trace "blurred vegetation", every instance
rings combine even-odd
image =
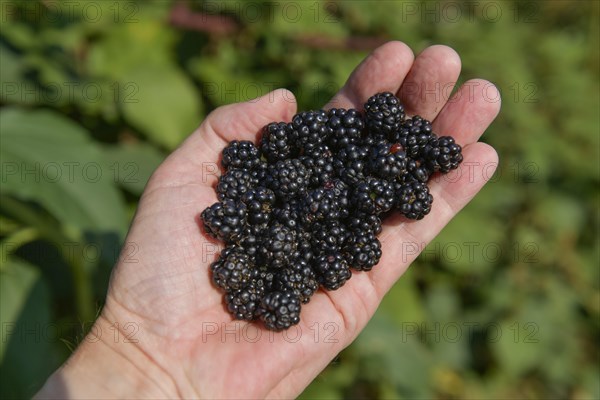
[[[501,2],[301,1],[226,1],[177,3],[154,1],[1,2],[0,67],[1,77],[0,118],[2,177],[0,212],[1,287],[0,398],[30,396],[71,352],[101,307],[109,275],[146,180],[163,158],[216,106],[255,97],[277,87],[287,87],[297,95],[300,109],[318,108],[337,91],[357,63],[376,45],[392,39],[403,40],[417,52],[432,44],[443,43],[455,48],[463,59],[462,81],[479,76],[494,82],[502,92],[503,112],[482,139],[497,147],[501,162],[491,184],[439,235],[392,290],[365,331],[307,388],[302,398],[599,398],[600,283],[598,234],[599,218],[599,2]]]

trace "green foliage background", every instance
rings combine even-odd
[[[220,105],[252,98],[276,87],[287,87],[297,95],[300,109],[319,108],[341,86],[356,64],[379,42],[398,38],[417,51],[438,42],[454,47],[464,60],[461,81],[480,76],[494,82],[502,91],[502,113],[483,138],[498,149],[501,163],[492,183],[440,234],[394,287],[365,331],[306,390],[302,398],[600,398],[599,336],[600,288],[598,232],[599,216],[599,2],[510,2],[294,1],[241,1],[179,3],[179,7],[209,14],[194,30],[169,21],[176,4],[168,1],[133,2],[77,1],[68,6],[46,1],[1,1],[0,66],[1,79],[0,122],[2,177],[0,212],[1,288],[0,398],[31,396],[78,343],[101,306],[108,279],[143,187],[155,167],[212,109]]]

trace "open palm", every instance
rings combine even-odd
[[[232,139],[258,140],[262,126],[273,121],[289,121],[297,109],[292,94],[284,90],[277,90],[253,101],[221,107],[209,115],[203,123],[156,171],[147,186],[128,236],[124,252],[113,274],[105,308],[100,319],[109,324],[119,323],[123,334],[138,342],[127,344],[141,350],[144,362],[140,369],[150,366],[156,371],[148,381],[160,391],[158,396],[225,398],[290,397],[298,395],[327,364],[358,335],[370,319],[385,294],[417,255],[414,249],[427,244],[483,186],[497,162],[497,155],[491,147],[476,141],[499,112],[500,104],[497,90],[486,81],[474,80],[460,88],[449,102],[447,96],[459,75],[460,59],[452,49],[444,46],[431,46],[415,58],[407,46],[399,42],[390,42],[376,50],[358,66],[345,85],[325,108],[361,108],[364,101],[374,93],[386,91],[397,92],[410,116],[417,114],[433,121],[434,131],[440,135],[451,135],[463,146],[464,162],[452,179],[434,179],[430,185],[435,201],[430,215],[422,221],[409,221],[398,216],[387,219],[380,237],[384,251],[380,262],[370,273],[358,272],[342,289],[332,292],[318,291],[303,308],[300,324],[288,332],[272,333],[256,324],[233,320],[223,307],[221,292],[212,287],[208,266],[216,258],[218,243],[204,234],[199,223],[199,212],[216,201],[214,186],[218,178],[215,172],[222,148]]]

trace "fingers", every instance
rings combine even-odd
[[[383,296],[422,250],[457,213],[472,199],[492,176],[498,164],[497,152],[489,145],[482,143],[474,143],[463,149],[464,160],[459,169],[449,174],[435,178],[431,181],[430,186],[434,200],[431,213],[422,220],[416,221],[407,221],[398,217],[386,222],[380,238],[382,245],[383,255],[380,263],[383,268],[374,268],[370,276],[379,296]]]
[[[450,47],[441,45],[436,45],[427,48],[421,53],[417,57],[401,87],[398,96],[405,107],[406,115],[419,115],[428,120],[433,120],[445,104],[459,76],[461,68],[460,56]]]
[[[394,93],[398,90],[402,82],[409,71],[414,59],[413,51],[404,43],[397,41],[391,41],[374,50],[353,72],[342,88],[324,108],[354,108],[361,109],[365,101],[375,93],[387,91]]]
[[[450,135],[454,137],[457,142],[463,146],[477,141],[483,133],[483,128],[488,126],[495,118],[499,113],[501,105],[501,100],[499,91],[493,84],[485,80],[479,79],[474,79],[466,82],[460,88],[445,105],[440,113],[433,122],[434,131],[440,135]]]

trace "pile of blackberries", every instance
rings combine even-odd
[[[248,321],[259,319],[271,330],[283,330],[299,322],[301,306],[321,287],[327,290],[337,290],[352,276],[352,270],[369,271],[379,262],[382,252],[377,236],[381,231],[381,220],[395,209],[409,219],[421,219],[430,212],[433,200],[426,183],[434,172],[445,173],[456,168],[462,160],[461,147],[449,136],[438,137],[432,130],[430,122],[418,116],[407,118],[398,98],[390,93],[379,93],[370,98],[364,106],[364,113],[354,109],[335,109],[303,112],[296,115],[290,123],[271,123],[264,128],[259,147],[249,141],[231,141],[223,151],[221,163],[226,172],[220,177],[216,189],[219,201],[203,211],[202,216],[206,232],[227,244],[218,259],[210,267],[214,284],[224,290],[226,307],[234,318]]]

